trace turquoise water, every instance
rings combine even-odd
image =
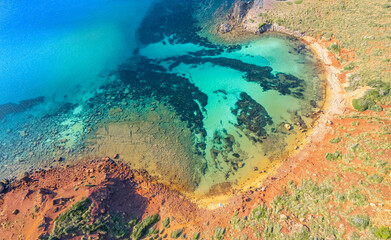
[[[230,186],[241,183],[255,176],[296,145],[312,122],[314,110],[322,105],[323,91],[318,62],[308,48],[298,40],[283,35],[273,34],[235,45],[226,45],[222,42],[214,42],[196,35],[199,29],[197,19],[191,15],[198,1],[155,1],[116,0],[58,1],[33,2],[32,1],[6,1],[0,2],[0,88],[2,92],[0,99],[0,177],[12,177],[21,172],[41,167],[58,166],[66,162],[75,162],[86,158],[119,155],[121,160],[130,164],[134,168],[142,168],[178,190],[190,190],[205,194],[220,185]],[[39,100],[16,103],[44,95],[45,101]],[[284,124],[289,124],[292,128],[287,131]],[[59,163],[58,158],[67,160]]]
[[[133,50],[136,46],[135,32],[151,1],[119,0],[90,0],[76,1],[72,0],[58,1],[51,0],[45,1],[34,1],[22,0],[16,1],[6,0],[0,2],[0,88],[2,92],[0,99],[0,103],[15,102],[43,95],[52,98],[57,98],[67,94],[69,89],[76,86],[85,86],[86,82],[96,81],[97,76],[116,69],[118,65],[131,55]]]
[[[283,94],[276,90],[265,90],[256,82],[246,80],[245,72],[209,62],[197,64],[195,63],[187,64],[185,60],[173,68],[170,68],[174,57],[186,56],[202,49],[202,47],[194,44],[169,44],[166,40],[146,46],[140,50],[140,55],[154,59],[172,73],[188,78],[202,92],[208,96],[208,101],[202,112],[203,116],[203,125],[206,130],[206,137],[196,135],[196,141],[205,142],[206,148],[203,158],[209,166],[209,172],[202,176],[197,189],[198,193],[211,191],[213,185],[218,185],[226,182],[237,183],[258,174],[253,172],[254,168],[263,170],[269,167],[272,155],[276,156],[281,155],[299,141],[302,136],[292,114],[295,113],[303,119],[302,125],[311,123],[312,119],[307,115],[314,109],[309,104],[310,100],[320,101],[322,85],[317,62],[308,49],[306,53],[299,53],[296,49],[300,42],[281,35],[272,35],[267,37],[262,37],[243,44],[241,49],[233,51],[226,51],[210,57],[217,59],[224,58],[239,60],[244,63],[262,67],[272,67],[272,74],[284,73],[292,75],[304,80],[304,90],[302,99],[288,94]],[[258,104],[264,108],[274,123],[264,127],[268,135],[260,143],[251,141],[252,134],[244,127],[240,126],[237,116],[232,113],[241,97],[242,92],[246,93]],[[227,136],[234,136],[235,143],[229,151],[223,144],[216,141],[216,134],[223,139]],[[231,169],[241,162],[247,163],[243,168],[234,173]],[[278,128],[287,123],[294,126],[294,130],[284,132],[283,128]],[[219,152],[216,158],[211,156],[208,150],[215,150]],[[234,152],[240,153],[240,160],[231,157]]]

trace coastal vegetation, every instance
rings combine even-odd
[[[350,92],[359,88],[359,87],[368,85],[378,90],[376,86],[381,84],[383,88],[389,89],[391,82],[391,64],[389,60],[391,57],[391,24],[389,16],[391,15],[391,0],[381,0],[377,1],[365,0],[353,0],[349,1],[341,0],[330,1],[314,0],[304,0],[299,4],[286,4],[282,2],[275,1],[276,8],[271,9],[262,14],[260,22],[276,23],[292,30],[296,30],[315,37],[319,37],[331,42],[329,50],[336,55],[339,61],[344,67],[344,71],[355,71],[347,79],[349,84],[345,89]],[[391,96],[388,91],[382,91],[379,95],[374,98],[372,93],[367,95],[353,103],[355,108],[360,111],[368,110],[381,111],[381,108],[376,104],[383,104],[391,102]],[[341,49],[347,49],[342,52]],[[359,66],[358,70],[355,66]]]
[[[389,227],[383,225],[377,226],[366,212],[370,206],[366,195],[362,194],[364,188],[353,187],[345,192],[338,190],[338,179],[326,179],[320,184],[310,179],[304,180],[298,184],[291,180],[286,185],[282,194],[275,197],[269,205],[260,204],[252,209],[249,215],[245,215],[235,212],[232,218],[228,229],[217,226],[214,233],[210,238],[215,240],[232,239],[323,239],[331,238],[342,239],[349,232],[349,239],[359,239],[361,235],[369,239],[390,239],[391,233]],[[61,239],[65,237],[87,236],[93,234],[97,234],[105,239],[113,237],[117,239],[164,239],[168,236],[165,230],[170,228],[167,219],[161,220],[158,214],[148,216],[142,220],[133,219],[127,222],[123,219],[119,219],[116,215],[97,216],[93,217],[90,212],[95,207],[91,200],[87,198],[76,203],[64,213],[55,220],[55,225],[51,236],[43,236],[39,239]],[[177,228],[169,233],[170,239],[187,239],[186,236],[190,236],[193,240],[201,237],[207,237],[204,232],[189,232],[184,228]],[[379,177],[370,177],[377,180]],[[375,180],[378,185],[381,181]],[[158,226],[162,227],[161,231]]]

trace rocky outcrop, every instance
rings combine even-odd
[[[227,19],[239,24],[242,23],[242,22],[248,11],[252,6],[254,3],[254,1],[250,1],[238,0],[233,4],[233,6],[230,11],[231,12],[227,15]]]
[[[231,31],[232,30],[232,26],[231,25],[227,23],[224,23],[220,25],[219,30],[221,33],[226,33]]]
[[[283,33],[294,36],[298,38],[300,38],[304,36],[304,32],[301,32],[288,29],[284,27],[274,23],[275,24],[262,24],[264,25],[260,26],[259,31],[260,33],[269,32],[278,32]]]

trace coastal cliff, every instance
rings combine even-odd
[[[249,32],[257,34],[261,34],[267,32],[277,32],[286,34],[300,38],[304,37],[304,32],[295,31],[279,25],[275,23],[270,23],[263,21],[262,14],[265,12],[264,7],[269,8],[265,4],[264,0],[251,0],[253,1],[236,0],[232,5],[230,9],[223,22],[218,24],[217,28],[219,32],[223,34],[231,32],[233,33],[238,32]],[[258,20],[260,17],[262,20]]]

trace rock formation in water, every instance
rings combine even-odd
[[[39,104],[43,102],[45,98],[43,96],[35,98],[20,101],[19,104],[12,103],[8,103],[0,105],[0,120],[4,118],[7,114],[22,112],[33,107],[34,106]]]

